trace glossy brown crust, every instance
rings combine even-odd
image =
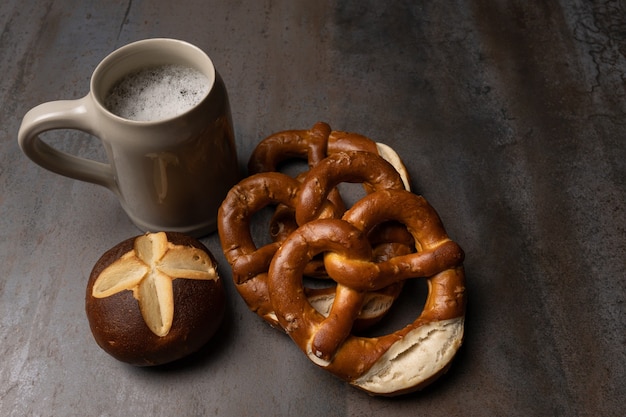
[[[258,249],[250,232],[251,222],[253,215],[262,209],[270,205],[282,204],[290,208],[295,207],[295,201],[300,184],[294,179],[286,175],[275,172],[269,172],[253,175],[241,181],[229,191],[218,212],[218,231],[223,251],[227,260],[233,269],[233,277],[236,284],[242,284],[269,267],[269,259],[273,256],[279,245],[278,243],[270,243]]]
[[[273,241],[280,242],[284,240],[292,232],[298,227],[295,217],[295,206],[289,206],[285,204],[278,204],[270,221],[270,235]],[[337,188],[333,188],[327,195],[326,210],[325,217],[341,217],[346,210],[345,204]],[[300,184],[306,176],[306,172],[298,175],[297,179]],[[309,271],[313,271],[315,267],[309,267]]]
[[[370,152],[356,151],[346,151],[337,153],[329,156],[310,169],[304,179],[299,193],[297,202],[296,221],[298,225],[302,225],[314,219],[321,217],[320,213],[325,209],[328,193],[342,182],[355,183],[362,183],[368,193],[376,190],[389,189],[404,190],[404,185],[399,174],[393,166],[381,157]]]
[[[331,154],[348,151],[362,151],[378,155],[377,144],[372,140],[360,134],[338,131],[332,131],[329,125],[323,122],[318,122],[309,130],[289,130],[278,132],[267,137],[257,144],[250,157],[248,164],[248,171],[249,175],[266,172],[278,172],[280,164],[288,160],[297,159],[306,160],[310,169]],[[294,209],[281,204],[276,207],[275,214],[270,223],[270,232],[274,241],[281,241],[297,227]],[[344,203],[337,189],[329,190],[328,199],[335,207],[345,209]],[[308,274],[315,274],[315,269],[320,267],[314,260],[308,268]],[[300,182],[304,177],[304,173],[297,178]]]
[[[214,335],[221,323],[225,312],[225,293],[221,278],[213,280],[177,279],[173,280],[174,300],[174,315],[172,327],[166,336],[160,337],[152,333],[143,320],[137,301],[129,289],[105,298],[96,298],[92,296],[93,284],[103,270],[126,253],[132,250],[136,236],[120,243],[103,254],[91,271],[86,291],[86,311],[92,333],[98,345],[117,360],[138,366],[151,366],[164,364],[184,357],[200,349]],[[184,234],[167,232],[168,241],[178,245],[191,246],[205,251],[211,258],[217,270],[217,265],[211,253],[201,242]]]
[[[291,130],[279,132],[266,138],[257,145],[250,158],[248,166],[250,176],[232,188],[218,211],[218,229],[223,251],[232,269],[235,286],[249,308],[273,326],[280,327],[273,310],[267,286],[267,272],[272,258],[282,242],[299,226],[296,220],[296,206],[302,182],[307,176],[307,172],[301,174],[295,179],[278,172],[279,166],[283,161],[294,158],[306,160],[311,170],[321,163],[327,170],[330,166],[325,163],[328,154],[338,155],[343,162],[350,157],[358,160],[353,163],[336,163],[334,158],[330,167],[333,183],[328,190],[322,190],[313,204],[320,204],[315,209],[315,218],[339,218],[345,211],[346,207],[335,185],[344,181],[355,182],[364,181],[369,188],[382,187],[404,188],[402,181],[394,167],[379,156],[376,143],[361,135],[332,131],[328,124],[319,122],[309,130]],[[270,223],[269,233],[273,242],[257,249],[250,233],[251,219],[254,213],[269,205],[275,205],[276,209]],[[308,261],[303,274],[309,277],[327,278],[321,256]],[[401,245],[390,245],[388,239],[377,248],[380,259],[409,252],[411,249]],[[360,330],[368,327],[380,320],[386,312],[383,308],[378,316],[360,317],[355,320],[354,328]],[[307,297],[323,297],[332,295],[336,290],[328,287],[321,289],[307,288]],[[397,298],[402,288],[402,283],[378,291],[382,297]],[[374,170],[376,178],[367,172],[367,168]],[[316,175],[327,176],[324,172],[316,171]],[[364,167],[369,163],[373,164],[368,168]],[[354,175],[346,174],[355,170]]]
[[[224,254],[232,269],[235,287],[250,309],[256,313],[272,326],[281,327],[276,320],[267,287],[267,274],[271,260],[283,241],[296,227],[291,221],[296,210],[296,202],[301,185],[297,180],[279,172],[266,172],[253,175],[243,180],[231,189],[218,211],[218,231]],[[251,235],[250,228],[253,215],[269,205],[280,205],[285,212],[289,210],[286,222],[272,236],[277,240],[258,248]],[[411,250],[406,245],[392,246],[380,239],[378,251],[381,257],[389,257],[393,254],[404,254]],[[313,277],[327,277],[323,267],[323,259],[311,259],[305,267],[305,275]],[[345,207],[326,200],[324,217],[339,218],[345,211]],[[398,297],[402,285],[395,285],[387,289],[379,289],[382,296]],[[382,316],[356,320],[356,328],[361,329],[377,322]],[[307,296],[318,296],[335,292],[333,288],[328,289],[308,289]]]
[[[282,225],[280,230],[274,232],[275,242],[257,248],[250,231],[252,216],[265,207],[279,204],[288,215],[288,223],[293,217],[296,198],[300,185],[298,181],[284,174],[276,172],[265,172],[253,175],[243,180],[231,189],[218,211],[218,232],[224,254],[232,269],[235,286],[249,308],[273,326],[279,326],[274,317],[266,282],[270,262],[281,242],[290,231],[291,224]],[[342,204],[337,206],[331,202],[329,216],[340,217],[345,209]],[[322,260],[309,263],[308,270],[312,275],[323,275],[323,272],[314,270],[322,264]],[[320,291],[311,291],[316,296]]]
[[[278,171],[279,164],[290,159],[302,159],[307,161],[309,166],[313,166],[326,157],[335,153],[349,151],[364,151],[378,155],[377,143],[361,134],[339,131],[332,131],[329,125],[323,122],[318,122],[309,130],[288,130],[275,133],[262,140],[255,148],[249,160],[248,169],[250,175],[262,172]]]
[[[286,240],[273,258],[268,275],[268,282],[272,303],[278,319],[289,335],[309,358],[313,355],[324,363],[323,367],[344,380],[352,382],[367,372],[382,355],[411,331],[429,322],[463,317],[465,313],[465,284],[462,263],[464,255],[460,247],[449,239],[436,212],[423,198],[403,190],[383,190],[368,195],[354,205],[341,219],[316,220],[303,225]],[[421,276],[429,281],[429,294],[422,313],[413,323],[393,333],[377,338],[356,337],[351,332],[351,323],[367,288],[381,288],[395,281],[400,281]],[[325,264],[329,275],[338,283],[336,301],[328,318],[324,318],[313,309],[302,295],[302,276],[303,266],[309,258],[321,252],[325,252]],[[416,253],[395,257],[380,263],[371,262],[373,254],[366,235],[379,224],[388,221],[396,221],[406,224],[415,241]],[[405,387],[404,391],[418,389],[416,385]]]
[[[267,172],[253,175],[241,181],[229,191],[218,212],[218,231],[223,252],[232,269],[235,286],[249,308],[274,326],[278,324],[272,319],[273,311],[269,299],[266,282],[266,277],[270,262],[281,243],[275,242],[257,248],[250,231],[250,223],[254,214],[268,205],[281,204],[289,208],[295,207],[295,200],[299,187],[298,181],[284,174],[276,172]]]

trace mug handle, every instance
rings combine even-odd
[[[41,104],[30,110],[24,117],[18,132],[18,143],[25,155],[42,167],[48,170],[64,176],[100,185],[105,187],[117,193],[117,187],[111,165],[72,155],[54,148],[41,140],[38,136],[46,131],[64,129],[75,129],[97,136],[89,122],[90,109],[92,105],[90,96],[88,95],[80,99],[52,101]]]

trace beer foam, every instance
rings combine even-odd
[[[209,88],[209,80],[200,71],[181,65],[162,65],[147,68],[128,74],[113,87],[105,99],[104,105],[111,112],[126,119],[138,121],[156,121],[172,118],[187,111],[199,103],[207,95]]]

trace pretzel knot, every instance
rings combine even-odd
[[[267,273],[271,259],[282,242],[276,241],[257,248],[250,232],[251,216],[266,206],[279,204],[294,211],[296,215],[306,207],[307,219],[339,218],[344,212],[344,206],[334,204],[328,194],[341,181],[364,182],[371,190],[390,188],[403,189],[402,181],[399,175],[390,164],[378,156],[365,152],[336,153],[317,164],[326,171],[319,171],[317,166],[309,171],[303,184],[284,174],[276,172],[266,172],[253,175],[243,180],[229,191],[218,212],[218,229],[223,251],[232,269],[236,288],[250,309],[274,326],[280,327],[273,310],[267,286]],[[360,311],[356,327],[365,327],[376,322],[386,312],[401,290],[402,285],[393,284],[366,294],[367,306]],[[331,288],[307,289],[306,296],[322,313],[327,309],[335,293]],[[408,253],[411,249],[401,242],[386,242],[377,247],[378,258],[382,260],[401,253]],[[307,186],[308,183],[317,184],[318,176],[324,176],[323,188]],[[374,168],[378,174],[372,175],[360,166]],[[304,198],[300,198],[303,190],[308,190]],[[348,175],[346,170],[358,167]]]
[[[365,152],[379,156],[392,165],[400,176],[401,181],[406,189],[410,191],[410,182],[407,170],[397,153],[389,146],[357,133],[332,130],[328,124],[323,122],[318,122],[310,130],[287,130],[275,133],[267,137],[257,144],[250,157],[248,164],[249,175],[265,172],[277,172],[280,164],[288,160],[297,159],[303,159],[307,161],[309,168],[312,168],[329,156],[347,152]],[[273,240],[280,241],[297,228],[298,224],[294,217],[294,210],[284,205],[278,205],[271,223],[271,232]],[[328,191],[327,197],[335,206],[340,207],[344,204],[336,188]],[[315,175],[321,178],[325,178],[324,168],[318,169]],[[378,166],[372,166],[370,172],[376,172]],[[302,173],[298,179],[303,180],[306,173]],[[310,219],[314,215],[308,214]]]
[[[360,200],[339,219],[317,219],[303,224],[284,241],[271,261],[267,281],[273,309],[280,324],[299,347],[313,362],[354,385],[372,394],[383,395],[394,395],[419,389],[445,371],[462,342],[465,310],[465,289],[463,266],[463,252],[457,244],[449,239],[437,214],[424,198],[403,190],[384,189],[373,192]],[[429,294],[422,312],[412,323],[390,334],[374,338],[361,337],[351,334],[352,324],[360,309],[367,291],[376,290],[407,279],[419,277],[428,279]],[[324,262],[328,275],[337,282],[335,299],[327,318],[318,313],[304,296],[302,273],[307,262],[319,253],[324,253]],[[405,224],[414,239],[416,252],[391,258],[381,262],[373,262],[373,253],[367,234],[378,225],[388,221],[396,221]]]

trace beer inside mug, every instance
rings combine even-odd
[[[187,66],[176,64],[163,64],[156,66],[146,67],[126,75],[113,86],[104,99],[104,107],[117,116],[130,120],[147,122],[164,120],[183,114],[201,102],[209,92],[209,80],[202,72]]]

